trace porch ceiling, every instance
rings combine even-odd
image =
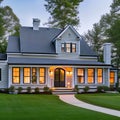
[[[67,65],[74,66],[72,65],[79,66],[86,66],[84,65],[89,66],[110,66],[112,65],[105,64],[101,62],[93,61],[88,61],[74,60],[60,59],[56,59],[42,58],[23,58],[13,57],[9,57],[8,60],[8,64],[11,65]]]

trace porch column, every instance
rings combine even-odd
[[[8,75],[8,88],[11,86],[12,82],[12,68],[13,67],[9,66]]]
[[[106,77],[105,74],[106,76],[106,72],[104,68],[103,71],[103,85],[105,85],[105,81]]]
[[[20,85],[23,85],[24,81],[22,80],[24,79],[23,76],[24,78],[23,73],[23,67],[20,67]]]
[[[39,85],[39,67],[37,67],[37,85]]]
[[[104,76],[103,81],[104,85],[108,86],[109,88],[110,84],[109,80],[110,78],[110,69],[104,69]]]
[[[88,76],[87,74],[88,72],[87,73],[88,68],[85,68],[85,84],[88,84],[88,78],[87,80]]]
[[[95,68],[95,84],[98,84],[97,77],[97,68]]]
[[[48,87],[52,87],[51,84],[51,79],[49,75],[49,67],[46,67],[46,84]]]
[[[75,86],[75,68],[72,68],[72,86],[70,87],[74,88]]]
[[[77,85],[77,69],[75,67],[73,72],[74,76],[74,80],[72,81],[74,81],[74,85]]]

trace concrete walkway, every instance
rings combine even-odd
[[[75,98],[74,95],[59,95],[60,100],[61,100],[69,104],[83,108],[95,111],[107,114],[115,116],[120,117],[120,111],[116,110],[114,110],[106,108],[93,105],[83,102]]]

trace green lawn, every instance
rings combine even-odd
[[[105,93],[101,94],[80,94],[76,95],[77,98],[88,103],[89,103],[101,106],[110,108],[118,110],[120,110],[120,94],[110,94]]]
[[[4,94],[0,94],[0,120],[119,120],[120,118],[104,114],[80,108],[69,105],[59,100],[58,96],[50,95],[14,95]]]

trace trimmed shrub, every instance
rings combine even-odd
[[[37,86],[35,89],[35,93],[39,93],[39,88]]]
[[[85,86],[83,89],[85,93],[87,93],[89,89],[89,86]]]
[[[15,87],[14,86],[10,86],[9,91],[9,92],[14,93],[15,91]]]
[[[103,86],[103,90],[105,91],[109,91],[111,89],[107,86]]]
[[[49,87],[46,86],[43,88],[44,92],[49,92],[50,91]]]
[[[120,94],[120,87],[118,87],[117,90]]]
[[[31,93],[32,91],[31,87],[27,87],[27,93]]]
[[[75,85],[74,91],[78,93],[79,91],[78,85]]]
[[[98,86],[97,88],[97,92],[104,92],[109,90],[109,87],[105,86]]]
[[[103,92],[104,90],[103,91],[103,86],[97,86],[97,92]]]
[[[110,85],[110,90],[112,91],[116,90],[114,88],[114,85]]]
[[[18,87],[18,93],[22,93],[23,88],[22,87]]]

